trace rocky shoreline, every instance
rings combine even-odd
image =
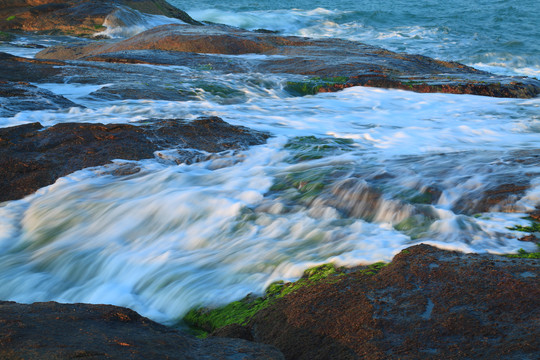
[[[307,272],[297,283],[274,283],[261,298],[250,294],[244,299],[219,309],[193,309],[185,319],[198,334],[210,335],[205,340],[156,323],[128,309],[109,305],[0,302],[0,359],[62,359],[83,357],[93,359],[391,359],[535,359],[540,350],[538,337],[540,309],[538,281],[540,262],[537,253],[513,257],[482,254],[465,254],[437,249],[428,245],[418,245],[402,250],[390,263],[347,269],[328,266]],[[281,35],[266,31],[248,31],[217,24],[202,24],[162,0],[64,1],[47,0],[2,2],[0,14],[0,41],[10,42],[27,32],[79,36],[85,40],[45,48],[33,59],[0,53],[0,117],[11,117],[28,110],[84,108],[75,102],[39,86],[44,83],[62,84],[67,81],[104,86],[90,94],[96,99],[110,100],[141,99],[187,101],[196,95],[162,80],[166,77],[138,64],[184,66],[220,74],[255,72],[297,76],[283,86],[293,96],[332,92],[355,86],[389,88],[420,92],[434,92],[516,98],[534,98],[540,94],[540,80],[495,75],[457,63],[441,61],[418,55],[401,54],[355,42],[336,39],[319,40]],[[20,199],[77,170],[105,165],[112,176],[120,176],[140,171],[132,160],[152,159],[180,163],[203,160],[223,151],[240,150],[266,142],[270,134],[228,124],[218,117],[202,117],[192,121],[177,119],[153,119],[130,124],[64,123],[49,126],[36,122],[0,129],[0,202]],[[121,25],[126,12],[137,18],[141,13],[171,17],[186,23],[159,26],[123,40],[92,36],[104,30],[104,20]],[[503,179],[496,187],[487,189],[478,204],[466,204],[469,211],[484,212],[496,206],[510,212],[514,199],[530,188],[529,174],[515,179]],[[539,163],[537,150],[527,150],[508,161]],[[534,222],[523,239],[537,243],[538,223]],[[230,90],[199,83],[208,90],[227,94]],[[377,202],[381,195],[371,188],[367,200]],[[440,195],[436,189],[428,189],[431,204]],[[225,59],[214,54],[232,55]]]
[[[540,259],[460,253],[442,250],[426,245],[418,245],[402,250],[390,263],[347,269],[324,266],[309,271],[296,283],[278,283],[271,285],[263,299],[251,296],[220,309],[200,309],[190,316],[192,325],[213,333],[206,339],[198,339],[186,333],[160,325],[128,309],[109,305],[38,303],[27,305],[0,301],[0,355],[1,359],[86,358],[142,359],[155,358],[180,359],[388,359],[392,358],[411,359],[535,359],[540,349],[537,333],[540,310],[538,281],[540,266]]]
[[[0,201],[19,199],[55,182],[59,178],[81,169],[108,164],[114,159],[139,160],[163,156],[157,150],[176,150],[173,158],[179,162],[192,162],[197,159],[205,159],[202,152],[213,153],[236,149],[245,149],[249,146],[263,143],[269,135],[240,127],[232,126],[217,117],[208,117],[189,122],[178,120],[155,120],[136,125],[126,124],[94,124],[64,123],[45,128],[39,123],[35,123],[0,129]],[[113,170],[118,174],[134,173],[138,171],[136,165]]]

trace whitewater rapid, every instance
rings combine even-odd
[[[246,86],[258,74],[223,76],[222,81],[247,95],[231,103],[218,101],[215,94],[200,93],[200,100],[180,102],[136,100],[98,102],[89,95],[99,87],[86,85],[39,85],[88,107],[57,111],[22,112],[11,118],[0,119],[2,127],[40,120],[45,125],[71,121],[129,122],[149,118],[194,118],[201,115],[217,115],[231,123],[269,132],[274,136],[267,143],[245,151],[216,155],[213,159],[190,165],[161,160],[135,162],[142,170],[137,174],[117,178],[103,167],[81,170],[24,199],[0,204],[0,298],[23,302],[46,301],[105,303],[127,306],[162,323],[175,324],[192,306],[224,304],[252,292],[261,293],[268,284],[278,279],[295,280],[310,266],[327,262],[350,266],[390,260],[398,251],[419,241],[462,251],[504,253],[534,248],[534,244],[517,241],[522,234],[507,228],[528,222],[521,217],[540,203],[540,178],[511,213],[458,214],[451,210],[464,194],[474,199],[495,177],[539,171],[538,167],[500,162],[515,151],[534,149],[538,143],[540,99],[500,99],[465,95],[427,94],[359,87],[313,96],[291,97],[282,90],[284,79],[277,76]],[[326,180],[328,192],[337,192],[350,177],[357,180],[356,190],[343,195],[338,205],[328,199],[328,193],[307,202],[298,200],[294,189],[280,193],[271,191],[273,184],[297,174],[341,173]],[[290,162],[291,150],[286,147],[287,142],[309,134],[320,139],[342,138],[350,142],[348,151],[301,163]],[[417,209],[399,202],[402,193],[435,184],[444,191],[437,203],[423,207],[417,230],[399,227],[405,219],[418,219]],[[370,178],[385,173],[400,175],[384,184],[383,195],[371,214],[372,203],[357,200]]]

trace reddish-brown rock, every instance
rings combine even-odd
[[[46,129],[39,123],[35,123],[0,129],[0,201],[18,199],[54,182],[60,177],[84,168],[106,164],[115,159],[138,160],[154,157],[154,151],[170,148],[180,148],[195,149],[211,152],[217,152],[232,149],[239,149],[264,142],[268,135],[241,127],[233,126],[216,117],[208,117],[189,122],[178,120],[151,121],[144,125],[118,124],[106,124],[61,123]],[[185,154],[185,161],[199,154]]]
[[[418,245],[403,251],[375,276],[358,271],[302,288],[277,301],[274,305],[259,312],[247,326],[255,340],[277,346],[290,359],[472,359],[535,359],[540,350],[540,342],[538,338],[540,309],[540,289],[538,285],[540,261],[535,259],[517,259],[491,255],[465,254],[440,250],[426,245]],[[231,331],[226,333],[246,336],[242,332]]]
[[[102,30],[102,26],[107,16],[124,6],[146,13],[166,16],[179,19],[187,23],[200,24],[184,12],[172,6],[164,0],[99,0],[95,1],[85,0],[69,0],[65,1],[55,0],[7,0],[0,2],[0,30],[4,31],[9,30],[38,31],[43,33],[62,34],[85,36],[91,35]]]

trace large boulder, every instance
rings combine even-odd
[[[540,261],[532,259],[513,259],[484,255],[468,255],[440,250],[426,245],[420,245],[408,249],[394,258],[393,262],[374,276],[361,271],[344,276],[341,280],[305,287],[257,314],[248,325],[254,340],[278,346],[289,359],[325,359],[332,357],[343,359],[386,359],[390,358],[413,359],[461,359],[465,358],[484,359],[533,359],[540,350],[540,342],[537,335],[540,312],[540,289],[538,285]]]
[[[52,0],[8,0],[0,2],[0,31],[18,30],[27,31],[37,31],[42,33],[75,35],[80,36],[88,36],[102,31],[105,19],[116,11],[126,7],[146,13],[165,16],[178,19],[191,24],[201,24],[194,20],[186,13],[170,5],[164,0],[99,0],[95,1],[85,0],[70,0],[66,1]]]
[[[189,122],[178,120],[149,121],[142,125],[120,124],[107,124],[61,123],[45,129],[40,123],[34,123],[0,129],[0,201],[18,199],[54,182],[60,177],[81,169],[110,163],[113,159],[138,160],[152,158],[157,150],[174,148],[179,149],[195,149],[207,152],[218,152],[233,149],[240,149],[264,142],[269,135],[240,127],[231,125],[216,117],[208,117]],[[182,154],[178,161],[188,161],[201,154],[192,152]]]
[[[540,311],[540,289],[537,284],[540,273],[539,253],[514,255],[510,257],[485,254],[466,254],[438,249],[428,245],[417,245],[401,251],[386,267],[381,263],[354,269],[338,269],[325,265],[307,271],[301,279],[294,283],[273,283],[262,298],[247,297],[242,300],[217,309],[196,309],[189,312],[185,321],[217,336],[236,337],[274,345],[282,351],[287,359],[459,359],[535,359],[540,350],[540,341],[537,336]]]

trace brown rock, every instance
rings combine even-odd
[[[410,90],[418,92],[436,92],[483,95],[488,96],[530,98],[540,94],[540,81],[527,78],[498,76],[474,69],[459,63],[441,61],[418,55],[401,54],[355,42],[338,39],[313,39],[280,36],[270,33],[251,32],[222,25],[195,26],[187,25],[164,25],[146,31],[126,40],[115,43],[51,47],[40,52],[36,57],[44,59],[72,60],[77,59],[96,61],[162,64],[189,66],[194,63],[193,57],[200,59],[201,53],[238,55],[251,53],[282,56],[263,59],[228,59],[237,66],[224,67],[221,60],[216,62],[216,68],[235,71],[251,71],[311,75],[324,78],[339,77],[339,81],[323,80],[313,84],[313,93],[335,91],[354,86],[369,86]],[[208,57],[209,65],[213,68],[212,59]],[[153,57],[149,50],[157,52]],[[305,88],[301,82],[298,88]],[[250,66],[242,66],[247,61]],[[185,53],[193,53],[192,57]]]
[[[177,18],[187,23],[194,24],[200,24],[184,12],[175,8],[163,0],[99,0],[95,1],[85,0],[70,0],[66,1],[52,0],[8,0],[0,2],[0,30],[11,30],[38,31],[43,33],[88,36],[100,31],[106,17],[124,6],[143,12]]]
[[[239,149],[264,142],[268,135],[241,127],[232,126],[215,117],[208,117],[189,122],[178,120],[162,120],[152,121],[145,125],[113,124],[95,124],[61,123],[44,130],[41,124],[35,123],[0,129],[0,201],[13,200],[32,193],[40,188],[51,184],[59,178],[80,169],[107,164],[114,159],[138,160],[154,157],[154,152],[161,149],[176,148],[198,149],[209,152],[217,152],[232,149]]]
[[[270,346],[237,339],[229,339],[215,338],[202,340],[154,322],[129,309],[108,305],[70,304],[60,304],[55,302],[37,303],[28,305],[11,302],[0,302],[0,358],[4,360],[35,359],[64,359],[79,358],[102,359],[259,359],[283,359],[283,355],[276,349]]]
[[[339,281],[323,282],[305,287],[279,300],[273,305],[259,312],[248,324],[255,341],[276,345],[289,359],[394,359],[534,359],[540,350],[538,337],[540,308],[540,289],[538,285],[540,261],[533,259],[513,259],[491,255],[465,254],[440,250],[426,245],[418,245],[403,251],[394,258],[393,262],[373,276],[359,270],[339,277]]]

